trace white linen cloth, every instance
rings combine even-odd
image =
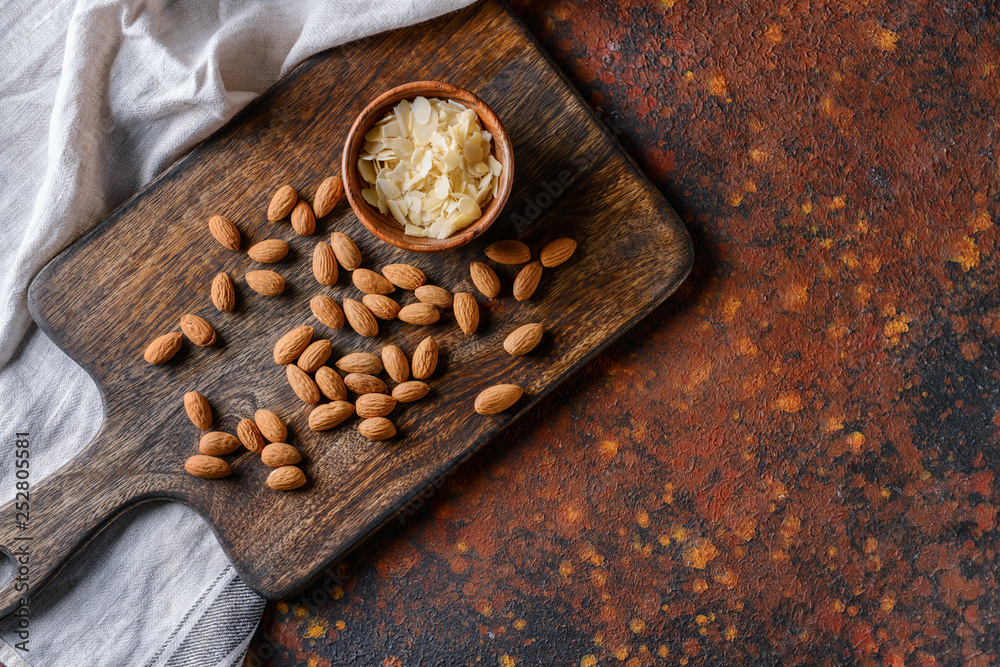
[[[14,432],[29,431],[31,444],[31,478],[34,485],[78,452],[98,432],[102,405],[94,382],[34,326],[25,303],[26,284],[44,263],[305,58],[329,47],[436,16],[469,4],[471,0],[310,0],[293,3],[263,0],[0,0],[0,193],[0,409],[4,428],[0,442],[0,503],[15,497]],[[192,511],[173,503],[141,506],[117,521],[69,563],[48,588],[32,597],[29,652],[16,649],[15,625],[10,617],[0,622],[0,661],[9,667],[239,666],[264,604],[236,576],[208,528]]]

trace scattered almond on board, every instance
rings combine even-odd
[[[432,392],[427,381],[438,372],[440,345],[436,336],[426,335],[408,356],[400,346],[388,342],[375,352],[343,350],[332,337],[317,337],[313,326],[303,324],[279,334],[271,352],[276,365],[283,366],[290,391],[308,407],[308,428],[315,433],[327,432],[356,417],[358,434],[374,442],[394,439],[399,435],[391,416],[401,406],[423,400]],[[353,238],[337,230],[315,244],[311,252],[313,287],[336,287],[341,271],[350,272],[350,282],[359,294],[337,297],[322,293],[311,296],[308,307],[315,321],[335,333],[348,327],[363,338],[376,338],[380,332],[378,320],[421,326],[438,324],[449,310],[462,333],[470,337],[480,330],[480,306],[474,293],[430,284],[424,270],[406,263],[391,263],[381,267],[363,267],[364,258]],[[206,397],[198,391],[188,391],[182,398],[186,414],[194,426],[203,432],[198,443],[199,452],[185,460],[185,471],[198,478],[215,479],[232,475],[231,465],[223,458],[242,448],[258,456],[263,465],[272,469],[264,483],[273,490],[288,491],[307,485],[302,453],[288,441],[290,431],[282,418],[265,407],[239,420],[234,434],[212,429],[217,420]],[[505,275],[514,275],[510,292],[518,303],[533,298],[542,280],[543,270],[561,266],[575,254],[578,242],[568,237],[548,241],[533,260],[532,248],[520,240],[498,240],[485,248],[486,259],[504,267]],[[317,220],[331,214],[343,197],[344,185],[340,176],[329,176],[320,183],[310,204],[290,183],[277,188],[270,197],[266,216],[271,222],[289,221],[295,233],[306,237],[316,232]],[[143,358],[152,365],[164,364],[174,358],[187,338],[194,346],[211,347],[219,340],[215,327],[201,315],[186,313],[180,319],[180,330],[156,336],[144,349]],[[497,384],[481,390],[471,407],[480,415],[494,415],[513,407],[525,393],[517,384]],[[502,342],[504,350],[514,358],[526,355],[537,349],[546,332],[543,323],[534,322],[514,327]],[[275,270],[250,268],[242,278],[253,291],[268,298],[286,294],[286,279]],[[259,264],[276,264],[287,259],[293,250],[285,239],[267,238],[249,244],[246,257]],[[469,277],[476,290],[489,300],[499,298],[502,279],[489,264],[476,261],[469,265]],[[237,226],[226,216],[215,214],[208,217],[209,234],[226,249],[239,253],[244,240]],[[229,272],[219,271],[211,281],[210,298],[217,312],[234,313],[237,291]],[[385,373],[393,383],[391,387],[378,376]]]

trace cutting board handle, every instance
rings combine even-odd
[[[90,445],[65,465],[36,485],[29,475],[30,488],[25,491],[23,484],[13,500],[0,507],[0,548],[13,562],[14,567],[7,579],[0,581],[0,617],[6,616],[23,605],[25,600],[42,588],[65,564],[69,558],[99,533],[110,521],[127,507],[140,500],[143,490],[137,489],[130,475],[107,467],[94,465],[95,453],[107,445],[108,435],[103,430]],[[11,572],[9,563],[0,572]],[[22,459],[14,458],[13,464]]]

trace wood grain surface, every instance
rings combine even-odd
[[[271,599],[292,593],[528,409],[547,392],[672,293],[691,268],[691,242],[680,220],[502,5],[491,0],[437,20],[325,52],[301,66],[41,270],[29,289],[29,303],[37,323],[100,384],[106,413],[104,429],[77,457],[33,490],[31,529],[34,589],[50,579],[67,559],[123,510],[147,500],[169,498],[188,504],[209,523],[240,575],[260,594]],[[452,252],[421,256],[393,248],[370,236],[344,202],[319,223],[316,235],[301,238],[285,223],[269,223],[265,216],[270,195],[280,184],[291,183],[310,201],[321,179],[337,172],[344,135],[360,110],[379,93],[405,81],[443,79],[474,91],[497,111],[512,137],[518,170],[507,210],[482,239]],[[536,253],[548,239],[571,235],[581,245],[567,264],[545,271],[535,297],[521,304],[510,296],[514,272],[497,267],[504,289],[493,302],[480,296],[481,322],[478,335],[464,337],[449,312],[433,327],[384,322],[376,340],[326,328],[313,318],[307,303],[317,293],[360,299],[346,271],[332,288],[318,285],[311,274],[312,248],[336,229],[357,240],[368,268],[409,261],[427,272],[431,283],[453,290],[473,291],[467,268],[494,239],[521,237]],[[288,329],[307,323],[333,342],[335,357],[396,343],[409,355],[428,333],[438,338],[442,355],[429,397],[392,413],[400,435],[386,442],[369,442],[356,432],[356,419],[326,434],[313,434],[306,425],[310,408],[295,397],[272,358],[273,342]],[[228,456],[234,475],[222,480],[198,480],[182,470],[201,435],[184,414],[183,394],[194,389],[206,395],[216,416],[215,428],[234,433],[237,422],[265,406],[289,422],[289,441],[302,451],[308,484],[296,492],[280,493],[263,486],[269,469],[245,449]],[[206,318],[216,328],[220,342],[205,349],[186,343],[170,363],[156,368],[142,361],[143,348],[157,335],[179,329],[179,316],[191,312]],[[245,286],[244,273],[261,268],[244,253],[249,244],[269,238],[287,239],[292,252],[273,268],[288,281],[283,296],[262,297]],[[479,390],[498,382],[518,383],[527,395],[507,413],[487,418],[472,411]],[[543,322],[548,332],[535,353],[512,359],[501,346],[508,332],[525,322]],[[243,236],[243,253],[223,249],[208,233],[207,218],[217,212],[235,221]],[[227,270],[237,286],[237,307],[233,313],[216,312],[208,296],[213,276]],[[11,505],[4,506],[0,545],[13,549],[17,535]],[[0,592],[0,611],[7,613],[18,603],[11,585]],[[396,290],[401,304],[414,301],[412,294]]]

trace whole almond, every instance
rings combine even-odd
[[[375,337],[378,333],[378,324],[375,317],[370,310],[362,304],[352,299],[344,299],[343,304],[344,313],[348,322],[357,333],[365,337]]]
[[[347,395],[347,389],[342,377],[332,368],[328,366],[322,366],[315,372],[315,381],[322,394],[331,400],[336,401],[345,399]]]
[[[383,417],[392,412],[396,405],[397,401],[389,395],[378,393],[360,395],[355,402],[355,408],[359,417],[367,419],[373,417]]]
[[[542,265],[540,261],[535,261],[529,263],[522,268],[514,282],[513,289],[513,295],[517,301],[524,301],[530,298],[537,288],[542,274]]]
[[[299,463],[302,459],[301,455],[295,447],[285,443],[272,443],[265,446],[261,452],[261,461],[267,466],[275,468],[288,465],[293,465]]]
[[[224,216],[218,215],[212,215],[209,219],[209,229],[214,238],[222,245],[230,250],[237,251],[240,249],[241,241],[240,233],[234,223]]]
[[[392,345],[388,345],[382,348],[381,355],[382,363],[387,373],[394,382],[401,383],[408,381],[410,372],[409,363],[405,354],[398,346]]]
[[[345,421],[354,414],[355,410],[354,406],[349,402],[342,400],[336,400],[330,403],[318,406],[310,413],[308,421],[310,429],[317,432],[330,430]]]
[[[247,253],[250,258],[260,263],[275,263],[280,261],[286,257],[289,251],[288,243],[283,240],[277,239],[268,239],[255,244],[248,249]]]
[[[369,309],[376,318],[384,320],[392,320],[396,318],[400,309],[399,304],[388,296],[377,294],[366,294],[362,299],[362,303]]]
[[[199,450],[202,454],[212,456],[220,456],[229,454],[236,450],[241,444],[239,440],[231,434],[218,431],[211,431],[203,435],[199,444]]]
[[[330,297],[326,295],[316,295],[310,302],[310,307],[315,317],[326,326],[332,329],[338,330],[343,328],[345,324],[345,318],[344,313],[340,306]]]
[[[473,262],[470,266],[470,274],[473,282],[478,290],[488,298],[494,298],[500,293],[500,281],[493,269],[483,263],[477,262]]]
[[[371,440],[378,441],[389,439],[396,435],[396,430],[394,425],[391,421],[384,417],[374,417],[363,420],[358,426],[358,430],[362,435]]]
[[[191,391],[184,394],[184,404],[187,414],[194,425],[198,428],[204,431],[208,431],[211,427],[213,419],[212,412],[207,400],[203,395],[196,391]]]
[[[415,291],[415,295],[418,300],[424,303],[432,305],[442,309],[451,308],[453,304],[453,296],[451,292],[440,287],[431,285],[424,285],[419,287]]]
[[[393,284],[402,289],[412,291],[425,284],[427,278],[424,272],[414,266],[407,264],[391,264],[382,268],[382,274]]]
[[[410,403],[419,400],[428,394],[430,390],[430,386],[421,381],[411,380],[397,385],[392,391],[392,397],[396,399],[399,403]]]
[[[323,366],[329,358],[332,352],[332,346],[329,340],[322,339],[313,342],[306,348],[298,358],[296,363],[300,368],[308,373],[313,373]]]
[[[352,280],[354,284],[359,290],[368,294],[388,294],[394,291],[394,285],[383,276],[368,269],[358,268],[353,271],[352,276]]]
[[[478,328],[480,315],[479,306],[473,294],[461,292],[454,295],[453,309],[456,320],[462,330],[467,335],[473,335]]]
[[[412,374],[415,379],[422,380],[430,377],[434,372],[437,366],[439,349],[436,341],[433,336],[428,336],[419,344],[414,353],[411,366]]]
[[[182,316],[180,323],[181,328],[185,335],[196,345],[203,347],[207,347],[213,345],[217,339],[216,333],[213,327],[204,319],[196,315],[190,314],[186,314]]]
[[[289,364],[295,361],[305,350],[310,344],[314,331],[311,326],[302,326],[291,330],[281,336],[275,344],[273,352],[273,357],[276,364],[281,365]]]
[[[362,259],[360,251],[355,242],[345,234],[338,232],[331,233],[331,246],[340,265],[345,269],[352,272],[360,266]]]
[[[248,285],[256,292],[265,296],[277,296],[283,292],[285,285],[284,278],[275,272],[268,270],[256,270],[245,273],[245,279]]]
[[[294,188],[290,185],[284,185],[275,192],[269,204],[267,216],[269,221],[279,221],[289,216],[294,208],[298,200],[297,194]]]
[[[376,375],[382,372],[383,368],[382,362],[378,356],[368,353],[359,352],[349,354],[338,360],[335,364],[337,368],[346,373],[362,373],[372,375]]]
[[[490,387],[480,393],[475,400],[475,411],[482,415],[491,415],[504,411],[516,403],[523,394],[523,389],[517,385],[507,384],[503,384]]]
[[[254,415],[254,420],[262,434],[269,442],[284,442],[287,438],[287,428],[284,422],[277,414],[270,410],[266,409],[258,409]]]
[[[507,352],[514,356],[518,356],[526,354],[536,347],[541,340],[544,330],[542,325],[538,323],[532,323],[521,326],[508,335],[504,342],[504,347]]]
[[[255,422],[247,418],[243,418],[238,424],[236,430],[237,437],[246,449],[255,453],[260,453],[266,445],[266,441]]]
[[[318,387],[314,381],[307,373],[297,366],[289,363],[286,367],[286,376],[289,384],[298,398],[304,402],[310,404],[318,403],[320,399],[320,393]]]
[[[144,358],[148,363],[156,365],[164,363],[170,360],[177,352],[181,346],[183,335],[179,332],[174,332],[160,336],[152,341],[146,348],[144,354]]]
[[[268,476],[266,480],[266,485],[275,490],[284,491],[293,490],[302,486],[306,483],[306,477],[302,470],[292,464],[274,469]]]
[[[211,298],[214,305],[219,311],[230,312],[234,310],[235,306],[235,291],[232,281],[227,273],[222,272],[216,275],[213,281],[211,289]]]
[[[514,240],[501,240],[492,244],[485,249],[485,254],[492,260],[500,264],[513,265],[523,264],[529,261],[531,256],[530,250],[527,245],[520,241]]]
[[[360,395],[372,393],[388,393],[388,389],[384,382],[380,379],[371,375],[358,373],[351,373],[343,378],[345,384],[348,389],[354,393]]]
[[[197,477],[209,479],[214,479],[226,477],[231,474],[231,469],[227,462],[217,457],[198,454],[188,458],[185,464],[185,470],[190,474]]]
[[[332,249],[326,242],[319,241],[314,250],[312,263],[313,273],[315,278],[320,284],[329,286],[335,284],[338,278],[338,265]]]
[[[540,259],[542,266],[549,268],[557,266],[568,260],[574,253],[577,247],[577,242],[570,238],[561,238],[549,242],[542,250],[540,254]]]
[[[343,182],[340,176],[332,176],[323,180],[318,188],[313,201],[313,206],[316,217],[321,218],[332,212],[342,197],[344,190]]]
[[[316,218],[312,209],[307,202],[303,200],[299,200],[296,204],[291,213],[291,224],[294,230],[299,234],[303,236],[308,236],[313,234],[316,230]]]
[[[397,319],[410,324],[419,325],[430,325],[440,320],[440,314],[438,310],[435,306],[424,303],[414,303],[402,307],[397,315]]]

